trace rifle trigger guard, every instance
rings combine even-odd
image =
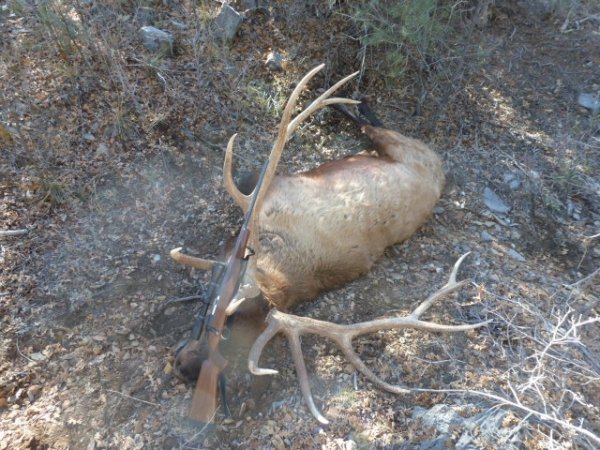
[[[223,340],[227,340],[228,339],[230,334],[228,331],[228,329],[224,328],[223,331],[220,331],[216,328],[212,326],[208,325],[207,324],[206,330],[211,333],[212,333],[217,336],[221,339]],[[227,330],[227,333],[224,332]]]
[[[230,337],[231,333],[229,328],[224,328],[221,333],[221,339],[224,340],[228,340]]]

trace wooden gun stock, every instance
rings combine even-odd
[[[228,363],[218,351],[214,351],[210,353],[209,358],[204,361],[202,365],[199,377],[196,384],[189,416],[194,421],[205,423],[211,422],[214,417],[217,406],[217,386],[219,375]]]
[[[236,240],[232,253],[229,258],[219,286],[212,296],[210,313],[206,329],[209,356],[202,364],[198,380],[194,392],[190,414],[192,420],[206,423],[212,421],[215,415],[217,400],[217,385],[220,374],[227,364],[227,360],[219,353],[219,345],[227,314],[226,310],[238,291],[245,269],[247,260],[249,256],[247,247],[250,236],[250,228],[257,200],[268,165],[268,161],[264,166],[254,191],[239,234]]]

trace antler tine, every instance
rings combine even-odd
[[[306,403],[314,417],[321,423],[326,425],[330,422],[320,413],[314,402],[308,377],[308,374],[302,352],[301,345],[300,336],[298,332],[294,330],[285,330],[290,346],[291,351],[302,393]]]
[[[458,271],[462,263],[471,252],[467,252],[460,257],[455,263],[447,283],[440,289],[430,296],[415,309],[410,316],[417,319],[426,311],[427,311],[434,302],[440,298],[458,289],[470,281],[468,279],[457,282],[456,277]]]
[[[174,249],[170,251],[170,255],[176,262],[180,264],[189,266],[203,270],[211,270],[215,264],[219,262],[214,261],[187,255],[181,252],[181,247]]]
[[[248,362],[248,366],[249,370],[252,374],[260,376],[263,375],[274,375],[279,373],[277,370],[260,368],[258,366],[258,362],[265,346],[282,328],[282,325],[278,322],[271,319],[272,315],[275,310],[273,309],[267,316],[266,321],[268,325],[266,329],[260,334],[253,344],[249,353]]]
[[[352,347],[352,340],[357,336],[382,330],[393,329],[411,328],[436,332],[453,332],[470,330],[481,327],[491,322],[491,320],[473,324],[457,325],[445,325],[432,322],[419,320],[419,316],[429,308],[433,302],[463,285],[464,281],[456,282],[456,275],[461,264],[468,254],[465,254],[455,263],[448,282],[438,291],[430,296],[408,316],[379,319],[348,325],[340,325],[314,319],[286,314],[274,309],[270,312],[266,319],[268,326],[255,342],[251,349],[249,356],[249,366],[250,372],[256,375],[277,374],[277,370],[258,368],[258,361],[265,346],[279,331],[284,332],[289,342],[301,389],[305,400],[313,416],[324,425],[327,421],[315,406],[310,387],[300,344],[300,335],[305,334],[313,334],[328,338],[334,341],[352,365],[375,385],[387,391],[398,394],[411,393],[410,387],[389,384],[380,378],[372,371],[366,365],[355,352]]]
[[[287,140],[287,132],[291,117],[299,96],[303,89],[314,76],[317,73],[322,70],[325,64],[321,64],[310,71],[305,75],[297,85],[290,96],[283,112],[278,131],[277,137],[273,145],[269,158],[269,162],[264,179],[262,188],[256,203],[256,210],[260,212],[264,197],[269,188],[274,175],[284,147]]]
[[[359,74],[360,70],[347,76],[336,83],[316,99],[289,124],[287,131],[287,138],[289,139],[300,124],[309,116],[317,110],[332,104],[359,104],[359,101],[343,98],[333,98],[329,99],[330,96],[350,80]]]
[[[350,80],[360,73],[359,71],[351,74],[336,83],[315,100],[292,121],[291,117],[301,91],[315,74],[319,72],[325,65],[321,64],[310,71],[298,84],[290,96],[281,119],[277,138],[272,148],[269,158],[269,164],[263,185],[263,192],[267,191],[274,175],[285,144],[303,121],[318,109],[334,104],[359,104],[360,101],[343,98],[329,98],[333,93]],[[251,195],[245,195],[240,192],[233,179],[232,161],[233,157],[233,146],[237,134],[234,134],[229,140],[225,156],[223,170],[225,188],[237,204],[245,213],[250,202]],[[259,211],[264,196],[262,192],[257,200],[257,211]],[[285,129],[285,137],[282,135]]]
[[[249,207],[251,196],[242,194],[237,187],[233,178],[233,169],[232,165],[233,155],[233,148],[237,133],[229,139],[224,160],[223,170],[224,184],[227,191],[236,203],[243,211],[245,213]]]

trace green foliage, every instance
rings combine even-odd
[[[280,90],[277,85],[273,85],[257,79],[249,82],[247,86],[247,94],[253,106],[258,107],[262,111],[277,119],[277,118],[281,117],[285,105],[286,99],[285,93]]]
[[[35,7],[35,13],[41,25],[51,38],[53,42],[56,46],[61,56],[64,60],[68,60],[73,52],[79,47],[77,41],[79,32],[79,28],[74,20],[69,17],[69,13],[74,11],[68,11],[61,2],[53,0],[48,0],[38,3]]]
[[[353,16],[355,21],[360,24],[364,32],[363,45],[369,48],[383,50],[383,60],[386,65],[385,69],[389,76],[401,78],[410,63],[416,63],[421,70],[427,63],[427,59],[438,54],[442,49],[447,48],[447,41],[452,30],[451,26],[455,17],[452,5],[441,0],[365,0],[356,4]]]

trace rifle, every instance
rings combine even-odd
[[[189,416],[194,420],[200,422],[210,422],[215,414],[217,399],[217,381],[220,380],[220,386],[224,404],[226,408],[224,389],[224,378],[220,375],[226,366],[228,361],[219,353],[219,346],[226,320],[226,309],[238,291],[249,257],[254,254],[251,248],[247,248],[254,211],[268,164],[264,165],[254,190],[250,204],[244,218],[242,226],[230,256],[225,264],[214,266],[213,279],[217,281],[211,286],[208,299],[208,313],[201,321],[196,323],[192,332],[192,339],[199,339],[202,335],[206,336],[208,347],[208,357],[202,364],[193,397]]]

